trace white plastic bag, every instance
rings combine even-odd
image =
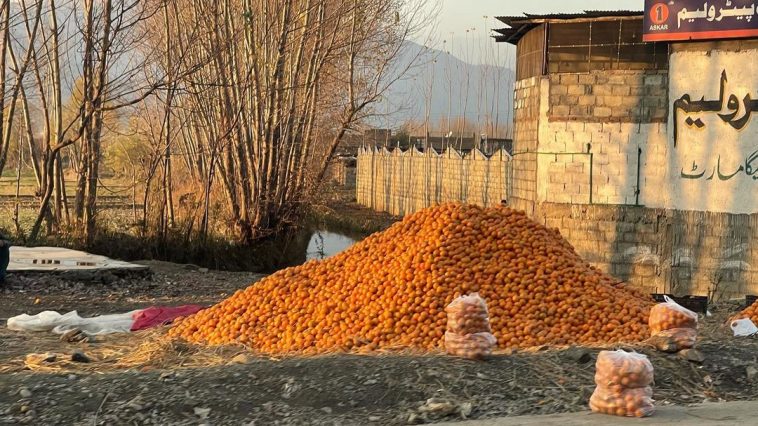
[[[7,328],[14,331],[30,331],[34,332],[49,331],[53,329],[62,316],[62,315],[57,312],[51,311],[44,311],[34,316],[23,314],[7,319]]]
[[[732,321],[730,325],[735,336],[741,337],[754,335],[754,334],[758,333],[758,328],[750,319],[746,318]]]
[[[19,331],[31,331],[35,332],[46,331],[51,331],[56,334],[63,334],[74,329],[78,329],[89,335],[98,335],[116,333],[129,332],[134,321],[133,317],[139,310],[121,314],[105,315],[87,318],[79,316],[76,310],[63,315],[53,311],[45,311],[33,316],[24,314],[8,319],[7,326],[10,330]]]

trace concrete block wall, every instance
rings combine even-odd
[[[513,170],[509,202],[513,207],[533,213],[537,190],[537,153],[540,122],[540,103],[541,77],[533,77],[517,81],[515,85],[514,98],[514,115]]]
[[[644,204],[647,187],[655,187],[664,179],[667,169],[659,164],[666,157],[660,155],[667,147],[667,71],[616,71],[597,71],[586,74],[553,74],[542,79],[539,124],[539,156],[537,160],[537,202],[587,204],[591,203],[624,205]]]
[[[667,96],[668,70],[658,70],[635,71],[630,70],[616,70],[612,71],[596,71],[580,74],[549,74],[549,114],[551,120],[593,122],[646,122],[663,121],[667,118],[668,105]]]
[[[446,202],[457,201],[485,206],[496,205],[506,199],[510,156],[504,151],[499,151],[489,157],[476,150],[465,156],[453,149],[440,154],[432,150],[423,153],[413,148],[407,151],[397,149],[392,151],[371,149],[361,149],[358,156],[356,178],[356,196],[358,203],[376,210],[389,212],[395,215],[405,215],[433,205]]]
[[[522,165],[519,170],[528,170],[527,179],[536,176],[537,188],[531,213],[532,217],[548,226],[557,228],[575,247],[581,256],[602,270],[623,281],[649,292],[706,295],[720,299],[758,293],[758,242],[758,214],[749,215],[643,207],[658,204],[669,179],[671,144],[668,125],[668,73],[664,71],[603,71],[586,74],[562,74],[542,77],[539,90],[527,94],[539,96],[537,144],[533,167]],[[516,135],[514,146],[533,146],[533,134],[526,132]],[[592,153],[592,184],[590,184],[590,153]],[[522,99],[522,104],[529,105],[535,100]],[[532,80],[516,86],[532,86]]]

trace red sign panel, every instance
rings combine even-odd
[[[668,41],[722,39],[737,38],[758,37],[758,0],[718,0],[714,1],[692,0],[645,0],[645,8],[643,41]]]

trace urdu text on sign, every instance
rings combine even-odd
[[[645,7],[643,41],[654,41],[701,40],[758,37],[758,0],[716,0],[712,1],[694,0],[645,0]]]

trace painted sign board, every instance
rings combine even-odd
[[[661,203],[664,207],[685,210],[710,211],[749,214],[758,212],[758,197],[753,196],[758,188],[758,98],[758,49],[718,50],[709,51],[684,51],[671,53],[669,72],[669,94],[672,105],[669,116],[668,131],[668,148],[665,162],[668,166],[666,191],[657,191],[669,198]]]
[[[758,0],[645,0],[643,41],[662,41],[703,40],[758,37]]]

